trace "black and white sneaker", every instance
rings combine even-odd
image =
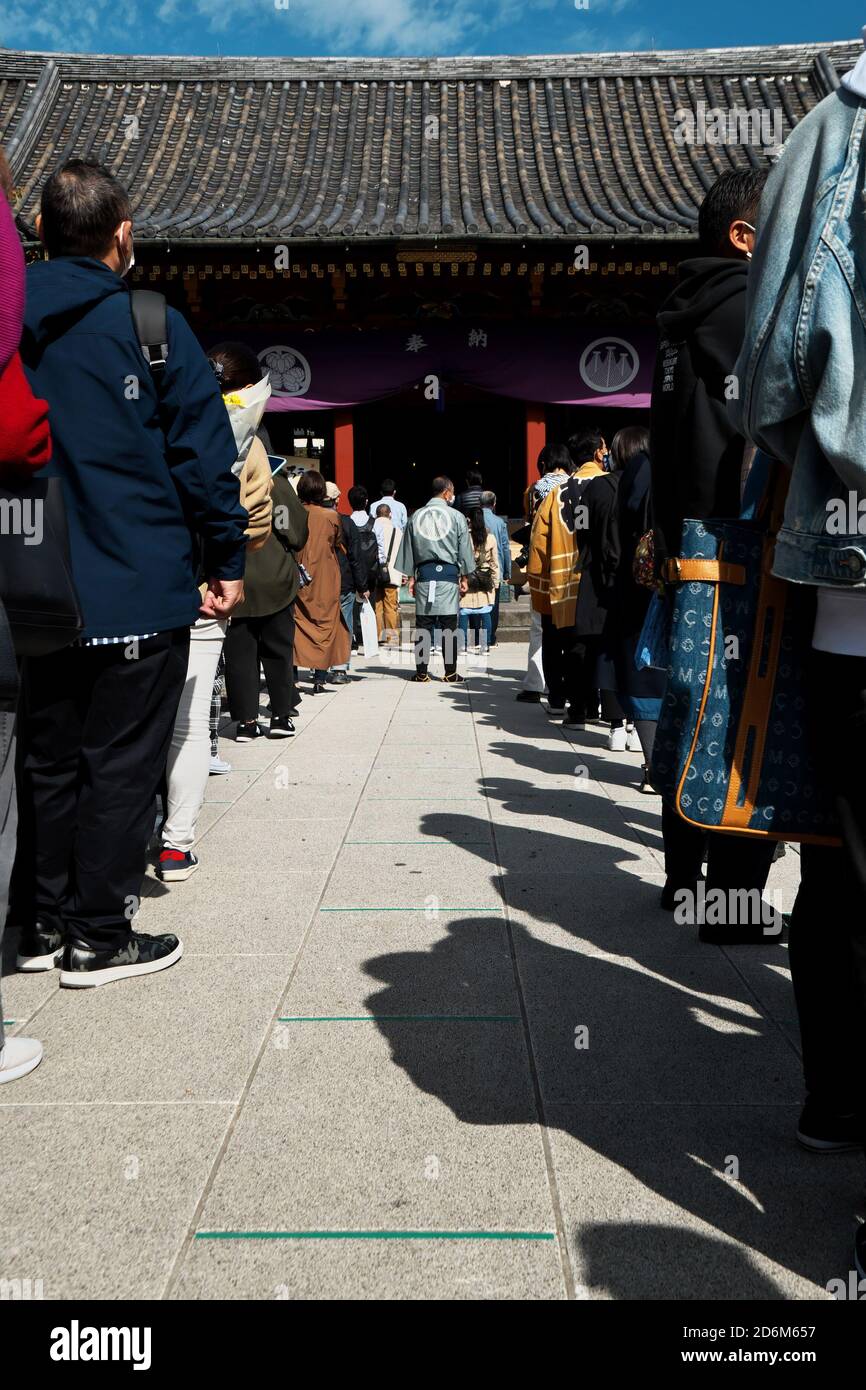
[[[64,939],[60,932],[37,922],[23,929],[17,951],[16,968],[23,973],[32,973],[48,971],[59,965],[63,953]]]
[[[817,1106],[813,1100],[807,1099],[800,1117],[796,1134],[798,1143],[812,1153],[825,1154],[855,1151],[863,1147],[866,1130],[861,1116],[854,1113],[841,1115],[828,1113]]]
[[[295,734],[295,728],[291,718],[287,716],[271,716],[267,737],[272,739],[279,738],[286,738]]]
[[[253,741],[260,736],[261,731],[257,722],[253,721],[249,722],[239,722],[235,734],[235,741],[239,743],[247,743]]]
[[[183,955],[183,944],[173,935],[150,936],[134,932],[121,948],[98,951],[79,943],[67,944],[64,950],[59,981],[61,986],[76,988],[89,988],[137,976],[158,972],[173,965]]]

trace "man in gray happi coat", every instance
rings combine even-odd
[[[416,603],[415,641],[416,681],[429,681],[428,668],[435,630],[442,630],[446,683],[461,683],[463,678],[457,674],[457,635],[460,598],[467,588],[467,576],[474,572],[476,564],[467,521],[453,506],[455,492],[453,484],[447,477],[437,477],[433,482],[433,495],[428,503],[414,512],[404,532],[394,567],[410,576],[410,588]]]

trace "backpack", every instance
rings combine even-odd
[[[379,570],[379,559],[378,540],[373,528],[375,523],[369,518],[363,527],[357,527],[358,531],[362,553],[367,575],[367,589],[375,588]]]
[[[168,350],[167,307],[165,296],[158,292],[142,289],[134,289],[130,294],[132,317],[142,352],[157,383],[166,366]]]

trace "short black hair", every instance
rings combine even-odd
[[[557,471],[571,472],[573,468],[572,457],[567,446],[560,443],[554,443],[544,446],[539,456],[539,463],[544,475]]]
[[[316,505],[321,505],[325,499],[327,490],[325,480],[317,470],[306,470],[298,480],[297,494],[301,502]]]
[[[389,478],[382,479],[381,490],[383,495],[390,495],[394,493],[396,489],[396,484],[394,480]]]
[[[574,467],[578,468],[583,464],[593,459],[595,454],[604,442],[603,436],[598,428],[590,427],[575,433],[568,440],[568,448]]]
[[[209,353],[209,360],[215,372],[222,392],[238,391],[262,379],[263,369],[256,353],[247,345],[238,341],[226,341],[215,346]]]
[[[454,490],[453,482],[447,476],[441,475],[434,478],[432,484],[432,492],[433,496],[441,496],[447,490]]]
[[[465,484],[467,489],[481,487],[483,480],[481,471],[474,467],[466,470],[465,477]]]
[[[701,249],[706,254],[720,255],[731,249],[728,233],[733,222],[742,219],[754,225],[767,175],[767,170],[744,169],[724,172],[709,189],[699,209],[698,228]]]
[[[110,249],[114,232],[120,223],[131,218],[131,207],[128,192],[107,167],[94,160],[73,159],[66,162],[50,176],[42,190],[40,205],[43,239],[49,257],[76,256],[101,259]]]
[[[347,497],[349,504],[354,511],[360,511],[367,510],[369,501],[369,497],[366,489],[361,485],[356,484],[349,488],[347,493]]]

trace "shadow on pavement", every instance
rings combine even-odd
[[[525,780],[484,777],[486,796],[517,818],[513,827],[494,815],[497,856],[489,841],[487,817],[428,813],[423,833],[439,837],[488,863],[507,909],[515,983],[513,1024],[468,1024],[437,1029],[436,1042],[392,1018],[413,1013],[419,1000],[467,989],[483,998],[484,952],[466,953],[465,939],[505,930],[501,923],[469,917],[452,922],[432,950],[383,954],[364,963],[367,974],[382,985],[366,999],[397,1065],[466,1124],[547,1124],[576,1280],[618,1298],[776,1299],[804,1295],[780,1272],[778,1283],[751,1263],[749,1250],[819,1287],[849,1269],[848,1237],[862,1182],[862,1158],[815,1158],[798,1149],[794,1136],[801,1094],[799,1062],[791,1039],[765,1010],[743,975],[720,950],[699,944],[694,928],[679,926],[657,906],[658,887],[638,877],[649,857],[613,802],[579,793],[538,790]],[[471,691],[476,720],[497,724],[510,739],[496,746],[529,774],[569,772],[575,755],[553,728],[549,749],[519,742],[527,721],[499,714],[499,690]],[[550,817],[572,820],[574,835],[552,832]],[[677,1210],[677,1225],[657,1224],[667,1202]],[[636,818],[653,832],[658,824],[648,811],[636,810]]]

